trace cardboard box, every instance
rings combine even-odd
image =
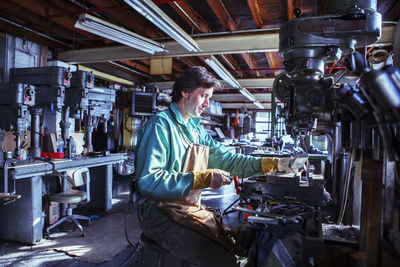
[[[50,202],[50,204],[46,209],[46,223],[49,225],[51,225],[58,221],[60,218],[60,207],[59,203],[55,202]]]

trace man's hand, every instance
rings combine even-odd
[[[222,170],[217,169],[213,169],[212,172],[212,179],[209,187],[214,190],[216,190],[220,188],[220,187],[224,185],[228,185],[233,181],[229,178],[230,174],[230,173],[227,172]]]

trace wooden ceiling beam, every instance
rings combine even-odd
[[[12,25],[6,22],[0,21],[0,27],[1,31],[17,37],[24,38],[27,40],[34,42],[38,44],[52,48],[55,47],[60,47],[66,49],[71,49],[72,45],[67,44],[69,43],[61,42],[57,42],[46,38],[42,38],[44,37],[37,34]]]
[[[252,15],[257,28],[261,28],[263,27],[263,23],[262,16],[260,12],[260,10],[258,0],[247,0],[247,2],[248,4]]]
[[[225,29],[231,31],[235,31],[239,30],[237,26],[228,12],[222,0],[207,0],[208,3],[211,8]],[[253,56],[249,54],[242,54],[243,57],[250,69],[255,69],[257,68],[257,64],[256,64]],[[259,77],[261,73],[257,71],[255,76]]]
[[[119,62],[136,70],[144,73],[148,74],[150,73],[150,69],[149,65],[146,65],[140,64],[130,60],[121,60],[117,62]]]
[[[227,30],[234,31],[238,30],[237,26],[228,12],[222,0],[207,0],[208,3],[211,8],[219,20],[223,27]]]
[[[265,53],[268,61],[268,63],[270,67],[271,68],[275,68],[275,64],[276,65],[273,57],[270,52],[267,52]],[[276,74],[275,70],[272,70],[272,74],[274,78],[276,75]]]
[[[47,19],[39,14],[32,12],[28,5],[22,6],[20,4],[21,1],[16,3],[13,1],[0,1],[0,14],[4,17],[9,19],[30,29],[35,30],[48,36],[66,43],[70,43],[72,46],[72,41],[75,41],[75,47],[81,48],[93,46],[93,43],[86,41],[80,40],[82,36],[77,33],[77,40],[72,40],[73,32],[67,26],[58,24],[52,21]],[[57,36],[53,36],[52,32],[57,32]],[[18,16],[13,15],[18,13]],[[24,3],[29,1],[22,1]],[[38,43],[44,43],[39,41]],[[52,46],[57,47],[58,45]],[[32,33],[29,35],[33,35]]]
[[[186,0],[182,0],[178,2],[173,2],[169,4],[185,21],[199,32],[203,33],[212,32],[208,26],[206,21],[188,4]],[[191,57],[187,57],[189,58],[179,59],[179,62],[181,62],[187,66],[196,65],[201,64],[197,60]],[[231,54],[225,56],[228,65],[233,66],[237,69],[238,65],[236,61]],[[200,58],[204,62],[204,58]]]
[[[233,67],[233,69],[239,69],[240,67],[236,60],[233,56],[234,55],[228,54],[222,54],[220,55],[226,63],[232,65]]]
[[[175,1],[168,4],[174,9],[176,13],[180,15],[182,19],[186,21],[186,23],[192,27],[196,32],[202,33],[206,33],[211,32],[211,31],[206,22],[192,7],[186,0],[183,0],[179,1]]]
[[[294,18],[294,0],[288,0],[286,1],[287,5],[287,10],[288,20],[290,20]]]
[[[190,66],[203,65],[200,63],[200,59],[193,57],[179,57],[176,59],[183,63],[183,64],[187,66],[186,67]]]
[[[57,0],[51,1],[51,5],[48,1],[28,1],[12,0],[8,1],[11,2],[25,9],[30,10],[31,13],[33,13],[32,16],[36,15],[36,17],[39,17],[46,21],[46,15],[50,13],[59,13],[60,10],[53,7],[62,4]],[[61,17],[48,20],[50,22],[54,25],[68,29],[73,29],[70,36],[64,36],[75,42],[74,37],[74,25],[76,21],[76,18],[66,16],[68,17]],[[93,38],[94,35],[83,31],[75,31],[80,33],[76,37],[81,39],[83,37],[89,38]],[[63,1],[64,5],[67,2]],[[34,21],[32,24],[36,24]],[[70,9],[66,11],[71,11]]]
[[[267,52],[266,55],[268,62],[270,66],[270,68],[284,68],[283,62],[283,58],[278,54],[280,53],[274,52]],[[281,71],[272,70],[273,76],[276,77]]]

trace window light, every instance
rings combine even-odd
[[[78,20],[75,24],[75,27],[97,35],[114,41],[143,51],[148,53],[153,54],[157,52],[169,52],[163,48],[163,45],[145,37],[137,34],[133,32],[127,30],[123,28],[107,22],[96,17],[86,14],[81,14]]]

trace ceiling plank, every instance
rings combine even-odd
[[[250,10],[257,28],[261,28],[263,27],[263,23],[262,16],[260,12],[260,10],[258,0],[247,0],[247,2],[249,6]]]
[[[271,52],[267,52],[265,53],[268,61],[268,63],[270,67],[271,68],[275,68],[276,65],[273,57],[271,54],[272,54]],[[274,70],[272,70],[272,74],[275,78],[276,76],[276,71]]]
[[[221,54],[220,57],[229,65],[230,65],[231,69],[235,70],[240,68],[239,65],[236,60],[233,56],[234,55],[228,54]]]
[[[113,9],[108,9],[102,12],[108,16],[107,21],[119,25],[124,26],[136,33],[142,35],[144,35],[149,38],[154,38],[159,37],[165,35],[156,27],[154,27],[152,23],[148,23],[148,21],[141,16],[136,13],[130,6],[126,5],[127,6],[123,8]],[[86,1],[99,8],[110,6],[110,0],[86,0]],[[112,18],[116,18],[118,20],[113,22]]]
[[[192,57],[178,57],[177,59],[181,62],[188,67],[192,66],[201,65],[200,60],[196,59],[198,58]]]
[[[62,42],[61,42],[46,38],[35,33],[30,31],[25,30],[19,27],[14,26],[6,22],[2,21],[0,21],[0,28],[2,32],[11,34],[11,35],[23,38],[48,47],[58,47],[62,48],[69,49],[73,46],[68,43]]]
[[[227,11],[225,6],[222,1],[223,0],[207,0],[208,3],[211,8],[219,20],[223,27],[227,30],[234,31],[238,29],[238,28],[230,15]]]
[[[283,58],[276,52],[267,52],[266,54],[270,68],[275,69],[279,69],[284,68],[283,62]],[[272,69],[272,73],[275,78],[278,74],[282,72],[283,71],[273,70]]]
[[[208,26],[207,22],[195,11],[193,9],[185,0],[184,0],[177,2],[175,1],[169,4],[173,7],[173,8],[187,23],[193,27],[197,28],[198,31],[202,33],[212,32],[212,31]],[[228,64],[231,69],[235,69],[239,67],[239,66],[235,59],[231,55],[227,55],[222,59]],[[186,65],[190,66],[195,64],[190,65],[186,63]],[[185,60],[181,61],[185,62]],[[204,63],[204,58],[203,61]]]
[[[46,35],[50,36],[55,39],[68,43],[72,44],[73,31],[63,25],[55,23],[36,13],[31,11],[28,6],[25,7],[11,1],[0,1],[0,12],[1,16],[9,19],[32,30],[35,30]],[[81,48],[89,46],[95,44],[90,42],[80,40],[82,36],[81,37],[78,33],[77,38],[75,44],[76,47]],[[52,32],[57,32],[57,35],[52,34]],[[83,46],[79,47],[81,43]]]
[[[147,65],[140,64],[132,61],[130,60],[120,60],[119,62],[136,70],[144,73],[149,74],[150,72],[150,67]]]
[[[50,13],[60,13],[60,10],[54,7],[62,4],[57,0],[52,0],[51,4],[46,1],[30,1],[8,0],[11,2],[23,8],[28,10],[32,13],[44,20],[46,19],[46,15]],[[60,17],[49,20],[53,25],[57,25],[64,28],[69,29],[74,29],[74,25],[76,21],[76,18],[67,16],[65,17]],[[69,34],[64,38],[68,38],[75,43],[85,37],[88,38],[93,38],[94,35],[83,31],[79,31],[71,30]],[[65,8],[71,6],[67,5],[64,5]],[[67,11],[71,11],[69,8]],[[77,31],[80,34],[76,34]],[[97,46],[99,43],[97,40]],[[65,4],[65,1],[62,2]]]
[[[292,0],[288,0],[286,1],[287,5],[287,10],[288,20],[290,20],[294,18],[294,1]]]
[[[228,12],[222,0],[207,0],[208,3],[211,8],[225,29],[231,31],[235,31],[239,30],[239,29]],[[243,53],[242,55],[245,61],[251,70],[252,69],[256,69],[257,65],[255,61],[253,56],[251,54]],[[259,77],[260,73],[257,71],[255,76]]]
[[[168,4],[186,21],[186,23],[189,25],[194,29],[197,31],[195,32],[203,33],[212,32],[208,26],[206,22],[192,7],[186,0],[182,0],[180,1],[174,1]]]

